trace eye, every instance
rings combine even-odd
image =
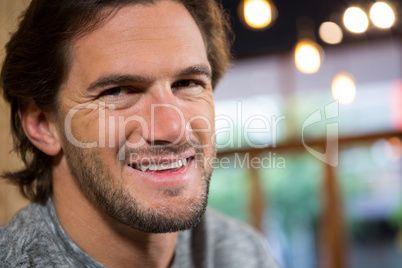
[[[197,81],[193,80],[187,79],[185,80],[181,80],[176,82],[172,84],[172,88],[185,88],[197,86],[200,86],[201,83]]]
[[[109,89],[102,92],[101,97],[105,96],[116,97],[121,96],[127,93],[128,93],[129,90],[127,88],[123,87],[116,87]]]

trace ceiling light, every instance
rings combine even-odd
[[[308,39],[303,39],[296,44],[295,53],[295,63],[298,70],[303,73],[309,74],[316,73],[319,69],[321,65],[321,59],[323,55],[323,51],[321,47],[313,41]]]
[[[368,18],[365,12],[361,9],[357,7],[350,7],[345,11],[343,19],[344,24],[346,28],[350,31],[354,33],[362,33],[366,31],[368,27],[369,23],[369,22]]]
[[[323,23],[322,23],[319,29],[319,34],[321,39],[326,43],[334,45],[334,44],[338,44],[342,41],[343,37],[343,33],[341,29],[336,23],[332,22],[325,22]]]
[[[332,94],[335,100],[338,100],[340,104],[345,104],[345,105],[349,104],[353,102],[356,96],[356,87],[355,82],[353,78],[350,74],[345,73],[341,73],[337,75],[336,75],[332,83]]]
[[[389,28],[394,24],[396,17],[395,19],[395,14],[393,10],[390,5],[384,2],[376,2],[372,7],[370,11],[370,17],[372,21],[377,27],[385,29],[385,28]]]
[[[274,5],[270,1],[266,0],[244,0],[243,13],[246,24],[250,27],[257,29],[262,29],[268,27],[276,17],[276,10]]]

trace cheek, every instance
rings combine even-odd
[[[148,124],[143,117],[134,113],[126,112],[115,112],[110,111],[105,113],[104,119],[100,120],[99,124],[99,128],[104,130],[99,137],[102,144],[107,147],[114,148],[119,148],[126,144],[131,147],[141,147],[144,143],[143,134],[148,132],[148,127],[147,129]]]
[[[66,114],[65,119],[62,123],[62,127],[68,140],[74,144],[77,142],[87,143],[91,142],[97,142],[100,136],[99,125],[100,119],[98,110],[78,110],[70,109]]]
[[[213,135],[215,130],[215,126],[214,113],[213,106],[207,105],[193,105],[191,109],[191,116],[189,116],[187,120],[189,126],[189,130],[192,136],[203,144],[206,145],[210,143],[214,143]]]
[[[214,101],[212,91],[211,92],[207,92],[201,97],[196,100],[198,101],[190,102],[185,104],[183,109],[187,115],[187,119],[192,129],[204,130],[201,132],[213,134],[215,127],[215,120]]]

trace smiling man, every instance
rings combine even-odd
[[[22,20],[19,28],[8,43],[1,78],[5,98],[11,105],[11,120],[16,147],[26,166],[25,170],[4,174],[10,181],[17,184],[32,204],[18,213],[9,224],[0,228],[0,267],[271,267],[277,267],[258,236],[251,230],[206,209],[209,183],[212,171],[211,162],[215,156],[213,89],[229,64],[229,46],[225,32],[227,24],[220,8],[213,0],[200,1],[192,0],[171,1],[165,0],[98,0],[76,1],[33,0]]]

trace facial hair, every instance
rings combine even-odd
[[[157,209],[146,207],[140,199],[132,195],[122,182],[124,178],[113,178],[110,173],[108,168],[98,155],[101,153],[102,148],[92,149],[87,149],[79,148],[67,142],[64,147],[66,158],[73,177],[80,190],[90,203],[103,213],[118,222],[124,225],[143,232],[152,233],[162,233],[175,232],[192,228],[198,224],[202,217],[206,209],[207,204],[210,178],[212,171],[212,167],[208,167],[201,146],[194,146],[194,142],[177,146],[164,146],[161,148],[151,148],[134,150],[130,149],[130,153],[134,153],[138,155],[150,155],[155,156],[176,153],[184,150],[190,146],[194,147],[196,151],[196,155],[195,163],[202,171],[202,176],[201,180],[202,188],[197,197],[192,199],[186,204],[180,208],[166,205]],[[162,193],[165,198],[173,198],[181,194],[181,192],[187,190],[184,188],[166,190]],[[213,149],[213,155],[215,156],[217,150]]]

